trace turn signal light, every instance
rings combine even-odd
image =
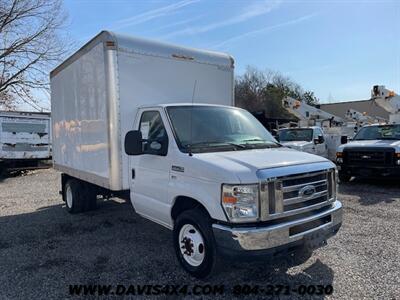
[[[237,203],[237,199],[236,197],[224,196],[222,200],[224,202],[222,203],[229,204],[235,204]]]
[[[336,155],[337,158],[342,157],[343,157],[343,152],[337,152]]]

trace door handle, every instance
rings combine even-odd
[[[135,169],[132,169],[131,171],[131,175],[132,179],[135,179]]]

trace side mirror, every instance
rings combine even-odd
[[[346,136],[341,136],[341,144],[346,144],[348,141],[348,137]]]
[[[321,144],[325,142],[325,140],[323,136],[321,135],[319,135],[318,138],[318,143]]]
[[[314,144],[321,144],[325,142],[323,141],[325,141],[323,136],[321,135],[319,135],[317,139],[316,137],[314,140]]]
[[[141,131],[136,130],[132,130],[127,133],[125,137],[124,145],[126,154],[131,155],[138,155],[143,154],[142,137],[142,135]]]

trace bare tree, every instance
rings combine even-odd
[[[41,109],[33,94],[36,90],[49,91],[49,70],[59,62],[69,50],[71,45],[61,33],[66,20],[66,15],[62,6],[62,0],[0,0],[0,106],[8,108],[13,106],[22,101],[37,109]]]
[[[304,92],[300,85],[293,81],[288,77],[286,77],[277,72],[268,70],[263,72],[253,67],[247,67],[246,71],[243,75],[236,78],[235,91],[235,102],[237,106],[244,108],[252,112],[260,111],[264,111],[266,116],[272,118],[294,118],[282,106],[282,101],[283,97],[288,96],[307,102],[309,104],[314,105],[318,103],[318,99],[314,95],[313,91],[308,91]]]

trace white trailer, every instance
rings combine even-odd
[[[29,112],[15,111],[0,111],[0,167],[2,170],[7,169],[28,169],[37,167],[40,160],[47,160],[51,158],[51,138],[50,113]]]
[[[140,215],[173,230],[173,244],[178,260],[186,271],[197,277],[204,277],[211,273],[217,263],[221,262],[220,256],[266,254],[280,252],[283,248],[300,251],[320,247],[339,230],[342,220],[341,202],[337,201],[335,165],[324,158],[282,147],[262,125],[247,111],[234,107],[234,66],[232,57],[227,54],[187,48],[106,32],[102,32],[79,50],[51,73],[54,167],[63,172],[61,179],[63,199],[69,212],[74,213],[96,208],[96,195],[109,195],[126,196]]]

